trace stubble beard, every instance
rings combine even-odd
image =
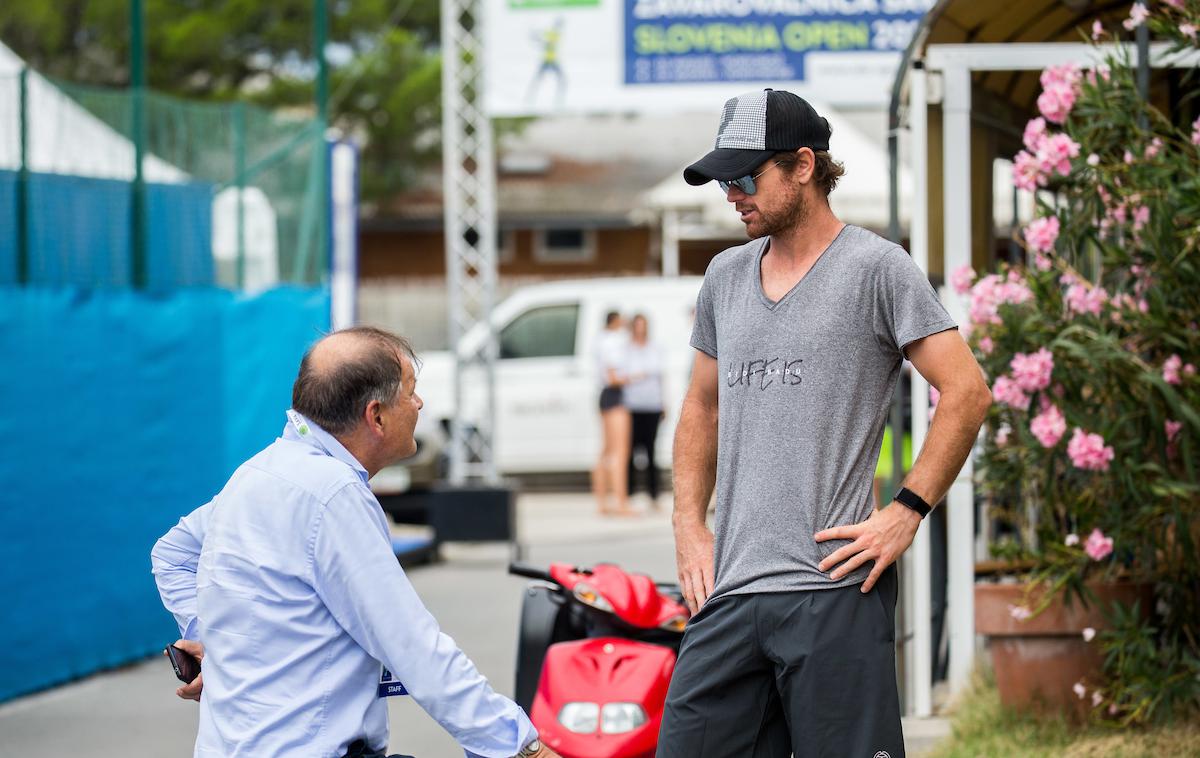
[[[799,187],[793,187],[793,194],[783,208],[769,212],[764,211],[760,208],[756,208],[759,219],[746,224],[746,231],[750,239],[757,239],[765,236],[778,235],[783,232],[798,228],[804,223],[809,214],[809,208],[802,192]]]

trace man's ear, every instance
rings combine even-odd
[[[366,423],[368,428],[375,434],[382,434],[383,430],[383,424],[382,413],[383,405],[377,400],[370,400],[364,410],[363,419]]]
[[[815,155],[811,148],[803,147],[796,151],[797,157],[797,162],[795,172],[796,176],[802,184],[806,184],[813,180],[815,168]]]

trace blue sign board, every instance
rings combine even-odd
[[[674,84],[746,81],[804,81],[806,57],[811,53],[898,53],[905,49],[930,3],[925,0],[624,0],[625,42],[624,82],[628,85]]]

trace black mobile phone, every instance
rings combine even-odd
[[[199,659],[172,644],[166,647],[165,651],[170,660],[178,679],[185,683],[190,683],[201,673],[201,665]]]

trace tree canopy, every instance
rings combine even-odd
[[[365,199],[377,199],[407,187],[440,153],[440,55],[438,49],[438,4],[436,0],[329,0],[330,122],[363,142],[361,174]],[[269,107],[313,107],[316,67],[313,46],[313,0],[144,0],[147,84],[156,90],[193,99],[245,99]],[[85,84],[127,86],[130,82],[130,36],[129,0],[11,0],[0,4],[0,39],[33,67],[50,76]]]

